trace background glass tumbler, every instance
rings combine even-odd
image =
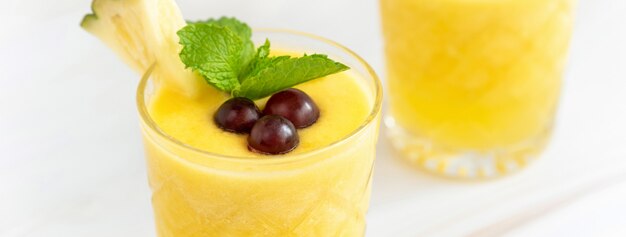
[[[450,177],[469,178],[483,178],[500,176],[519,169],[525,165],[542,151],[549,139],[560,92],[562,74],[566,59],[572,28],[574,0],[380,0],[387,67],[388,90],[391,114],[385,120],[393,146],[410,162],[430,172]]]

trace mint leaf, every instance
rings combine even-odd
[[[248,78],[244,79],[240,87],[232,93],[236,96],[240,96],[252,99],[259,99],[270,95],[276,92],[310,80],[350,69],[345,65],[334,61],[330,59],[325,55],[317,54],[312,55],[305,55],[299,58],[292,58],[287,56],[267,58],[261,59],[257,66],[248,74]]]
[[[218,19],[211,18],[203,21],[188,21],[188,24],[211,24],[220,26],[228,28],[239,36],[243,40],[250,40],[252,33],[251,28],[246,24],[240,21],[235,18],[226,17],[222,17]]]
[[[255,99],[263,98],[279,91],[310,80],[349,69],[347,66],[329,59],[324,55],[317,54],[294,58],[287,56],[270,57],[270,43],[267,39],[264,44],[255,50],[251,37],[252,32],[249,26],[234,18],[222,17],[222,18],[203,21],[190,22],[177,33],[183,46],[180,57],[185,66],[201,74],[208,83],[221,90],[239,96]]]
[[[253,58],[244,71],[240,76],[240,81],[242,82],[247,79],[253,76],[258,74],[260,70],[264,69],[283,60],[291,58],[288,56],[281,56],[269,58],[268,57],[270,53],[270,42],[266,39],[265,43],[257,49],[257,52],[255,58]]]
[[[235,18],[229,17],[222,17],[218,19],[211,18],[204,21],[187,22],[189,24],[205,24],[221,26],[227,28],[237,35],[238,35],[244,45],[244,49],[242,51],[242,61],[246,63],[253,59],[255,52],[254,45],[251,39],[252,31],[250,27],[246,24],[242,22]]]
[[[265,43],[257,49],[255,56],[250,61],[239,77],[240,81],[241,82],[248,77],[248,76],[252,71],[253,70],[258,67],[258,66],[264,59],[268,57],[270,48],[269,50],[270,45],[269,40],[266,39]]]
[[[266,58],[269,56],[270,50],[270,43],[268,39],[266,39],[265,43],[257,49],[257,58]]]
[[[239,72],[245,67],[247,63],[242,55],[246,46],[242,41],[239,36],[226,27],[209,24],[189,24],[177,32],[180,39],[180,44],[184,46],[180,54],[180,58],[186,66],[200,73],[206,80],[210,84],[224,91],[230,92],[239,86]]]

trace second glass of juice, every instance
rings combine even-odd
[[[431,172],[449,177],[470,178],[496,177],[519,169],[524,166],[544,148],[550,135],[559,96],[562,75],[572,28],[574,0],[380,0],[385,46],[391,115],[385,120],[393,146],[409,161]]]
[[[296,86],[306,92],[317,102],[322,114],[315,126],[300,130],[301,140],[299,147],[290,153],[278,156],[265,156],[249,152],[245,147],[244,136],[222,132],[208,121],[211,114],[229,95],[213,94],[193,99],[182,96],[160,84],[155,71],[146,73],[139,86],[137,100],[141,119],[157,232],[159,236],[199,236],[364,236],[365,216],[369,203],[372,169],[379,126],[382,95],[380,82],[371,68],[353,52],[328,40],[306,34],[271,30],[254,31],[254,42],[261,45],[267,37],[272,40],[272,48],[280,52],[299,54],[306,53],[324,53],[352,68],[348,71]],[[216,130],[216,136],[197,136],[201,131]],[[353,118],[341,122],[334,118]],[[345,134],[335,139],[336,134]]]

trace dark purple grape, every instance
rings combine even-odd
[[[264,115],[279,115],[284,117],[291,121],[296,128],[304,128],[309,126],[316,122],[320,115],[320,112],[317,106],[309,96],[301,90],[290,88],[277,93],[271,96],[266,105],[263,111]]]
[[[236,97],[228,100],[220,106],[214,116],[214,120],[217,125],[224,130],[236,133],[248,133],[254,125],[261,115],[260,110],[252,100],[242,97]]]
[[[299,138],[295,127],[290,121],[283,117],[276,115],[267,115],[258,120],[253,127],[248,138],[248,146],[250,150],[264,154],[284,154],[294,149],[299,143]]]

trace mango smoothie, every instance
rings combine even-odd
[[[210,114],[230,96],[210,88],[200,96],[191,97],[167,87],[160,87],[156,75],[147,73],[138,90],[138,105],[140,109],[153,203],[159,236],[363,236],[365,228],[365,215],[368,206],[372,171],[378,128],[380,97],[376,84],[363,66],[351,65],[353,70],[331,75],[295,86],[310,95],[320,108],[322,114],[315,124],[299,131],[301,142],[296,149],[287,154],[278,156],[267,156],[250,151],[246,145],[245,135],[225,132],[211,122]],[[254,101],[262,108],[267,98]],[[305,42],[308,37],[295,35]]]
[[[391,117],[386,120],[394,146],[409,160],[421,167],[438,174],[456,177],[492,177],[501,175],[520,168],[541,151],[549,137],[559,96],[562,75],[572,28],[573,0],[380,0],[384,34],[390,102]]]
[[[350,50],[329,40],[308,34],[282,30],[253,30],[247,24],[233,17],[210,18],[196,21],[184,20],[174,0],[93,0],[91,13],[82,18],[81,27],[101,40],[118,54],[130,67],[143,74],[137,92],[137,104],[140,116],[157,232],[161,237],[251,236],[365,236],[365,215],[369,202],[373,163],[380,119],[382,95],[380,82],[370,66]]]

